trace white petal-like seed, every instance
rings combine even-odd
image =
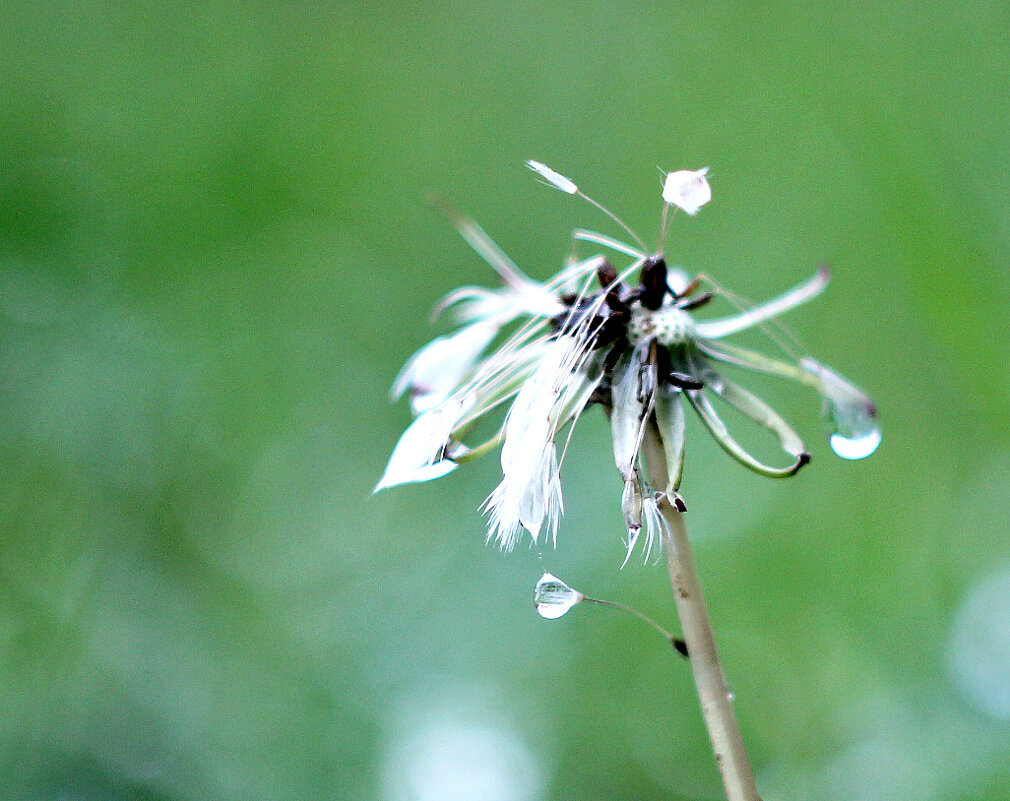
[[[646,383],[650,383],[646,366],[642,363],[649,350],[647,344],[638,344],[615,372],[612,390],[612,403],[611,426],[615,462],[625,482],[632,480],[638,456],[644,424],[653,405],[653,393]]]
[[[545,164],[534,160],[528,160],[526,163],[528,167],[538,173],[554,187],[568,194],[576,194],[578,191],[577,185],[568,178],[558,173]]]
[[[662,194],[664,201],[680,208],[690,215],[696,214],[700,208],[711,200],[712,196],[711,188],[706,177],[709,168],[705,168],[695,171],[683,170],[667,173]]]
[[[684,464],[686,422],[683,405],[682,393],[665,383],[657,393],[655,416],[667,461],[668,469],[668,483],[666,489],[668,495],[672,497],[679,488]]]
[[[372,492],[401,484],[423,482],[440,477],[454,470],[458,464],[444,458],[444,451],[453,429],[462,413],[463,403],[454,400],[450,400],[420,415],[402,434],[391,456],[384,474]]]
[[[479,356],[498,333],[498,325],[484,321],[479,321],[471,324],[450,335],[437,337],[415,353],[402,368],[393,385],[391,395],[395,399],[409,389],[412,412],[417,415],[434,408],[449,398],[452,394],[471,373]]]

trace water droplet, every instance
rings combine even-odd
[[[872,454],[881,442],[881,431],[877,421],[876,407],[871,398],[846,379],[828,368],[811,359],[803,359],[800,366],[818,378],[820,391],[824,399],[824,413],[833,430],[829,437],[830,446],[839,457],[852,460],[862,459]]]
[[[572,607],[581,602],[584,598],[583,594],[573,589],[561,580],[549,573],[545,573],[536,584],[534,591],[534,604],[537,612],[546,619],[556,619],[567,613]]]
[[[874,427],[871,431],[861,436],[849,438],[837,433],[830,436],[829,442],[835,453],[840,457],[851,460],[856,460],[864,458],[872,454],[880,444],[882,436],[879,428]]]

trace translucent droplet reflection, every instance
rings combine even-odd
[[[566,583],[549,573],[545,573],[536,584],[534,591],[534,604],[537,612],[546,619],[556,619],[567,613],[572,607],[581,602],[584,598],[583,594],[569,587]]]
[[[880,444],[882,437],[877,418],[876,406],[870,397],[844,378],[830,369],[811,359],[801,360],[801,367],[818,379],[819,389],[824,399],[824,414],[833,429],[828,441],[836,454],[845,459],[855,460],[864,458],[872,454]]]

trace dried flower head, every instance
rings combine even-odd
[[[624,484],[622,507],[627,527],[629,556],[645,526],[646,556],[661,536],[657,503],[664,495],[683,508],[678,492],[684,466],[685,401],[724,450],[748,468],[770,477],[792,476],[811,459],[798,434],[764,401],[723,375],[718,365],[725,364],[796,380],[820,393],[834,451],[846,459],[862,458],[873,452],[881,440],[874,405],[867,395],[832,370],[782,344],[789,359],[773,358],[725,341],[731,335],[766,324],[783,313],[821,294],[830,277],[823,266],[812,278],[772,300],[720,317],[698,318],[695,313],[718,295],[735,300],[708,279],[668,268],[662,250],[670,207],[693,215],[712,197],[705,170],[669,172],[663,186],[664,211],[660,247],[651,254],[627,225],[579,190],[574,182],[538,161],[527,165],[559,190],[585,198],[616,220],[635,239],[637,247],[591,231],[577,230],[573,238],[615,250],[631,260],[619,271],[603,254],[570,263],[543,284],[527,277],[472,220],[446,209],[462,236],[492,265],[504,283],[498,290],[466,286],[446,296],[437,310],[452,310],[461,327],[455,333],[436,338],[410,358],[393,384],[394,399],[407,392],[416,418],[402,436],[376,489],[432,479],[449,473],[462,463],[501,446],[502,480],[484,502],[491,538],[509,550],[525,529],[536,543],[542,533],[554,540],[563,506],[559,471],[574,422],[590,405],[600,405],[610,417],[615,462]],[[719,399],[774,434],[790,461],[782,466],[766,465],[736,441],[711,401]],[[666,487],[651,487],[642,465],[642,448],[660,442],[670,474]],[[490,439],[474,446],[465,443],[475,424],[507,404],[504,420]]]

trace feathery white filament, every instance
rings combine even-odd
[[[585,337],[568,334],[557,337],[544,347],[536,368],[523,384],[511,406],[505,421],[505,439],[500,456],[504,478],[484,503],[490,519],[488,539],[494,537],[505,551],[513,547],[521,529],[525,528],[536,542],[546,519],[548,535],[554,538],[563,505],[555,438],[576,398],[585,397],[582,388],[586,379],[583,369],[590,342]]]
[[[643,551],[644,560],[647,564],[654,548],[659,552],[662,548],[663,535],[667,524],[659,509],[659,503],[664,496],[660,491],[646,496],[642,505],[642,524],[639,528],[629,531],[627,553],[622,568],[627,564],[635,547],[643,532],[645,536]]]
[[[626,557],[620,568],[623,569],[629,560],[635,545],[641,532],[643,507],[643,496],[641,484],[637,476],[625,482],[625,486],[622,496],[622,508],[628,533],[627,545],[628,549]]]
[[[643,520],[646,533],[646,539],[644,547],[644,559],[647,563],[652,553],[654,547],[658,553],[662,548],[662,544],[667,524],[665,519],[659,510],[658,502],[663,496],[661,492],[652,496],[646,497],[643,506]]]

